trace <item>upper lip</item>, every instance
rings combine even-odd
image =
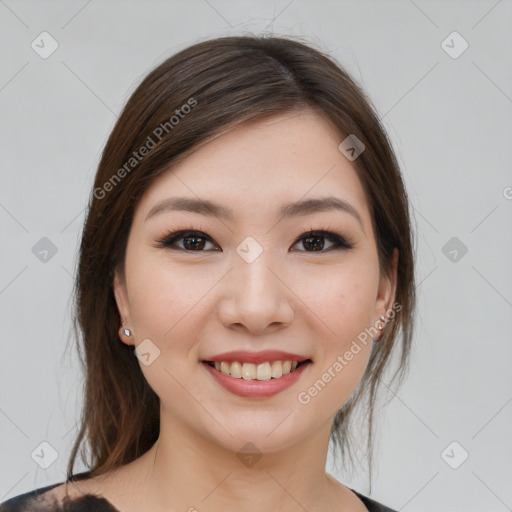
[[[244,351],[241,350],[237,351],[232,351],[223,353],[204,359],[204,361],[221,362],[236,362],[258,364],[270,361],[285,360],[297,361],[300,362],[309,359],[307,356],[276,350],[268,350],[256,352]]]

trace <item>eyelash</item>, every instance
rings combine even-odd
[[[347,237],[342,236],[332,231],[330,226],[317,229],[311,228],[303,231],[302,235],[294,242],[294,245],[303,240],[310,238],[325,238],[334,244],[331,248],[315,251],[301,250],[297,252],[316,253],[322,253],[329,252],[333,250],[349,250],[354,248],[354,243]],[[160,239],[155,240],[157,248],[165,248],[173,250],[177,250],[190,253],[199,252],[208,252],[204,250],[189,250],[179,247],[173,246],[174,243],[182,239],[195,237],[200,238],[213,243],[213,240],[205,233],[199,230],[193,228],[172,232]]]

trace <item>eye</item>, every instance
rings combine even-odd
[[[327,252],[331,250],[342,249],[348,250],[353,248],[353,244],[345,238],[337,234],[327,230],[321,229],[323,230],[312,230],[307,232],[302,236],[298,240],[294,245],[301,244],[308,250],[300,252]],[[325,250],[325,242],[326,238],[332,245]]]
[[[163,238],[157,241],[157,247],[190,252],[204,252],[210,250],[218,251],[221,250],[208,235],[201,231],[195,230],[182,230],[168,234]],[[340,235],[326,229],[319,230],[309,230],[296,241],[292,247],[302,243],[306,250],[301,252],[326,252],[338,249],[345,250],[352,249],[354,246],[350,241]],[[325,248],[325,239],[332,245],[329,247]],[[213,248],[208,248],[208,244],[212,244]]]
[[[213,243],[210,237],[201,231],[189,230],[182,230],[170,234],[158,241],[158,247],[163,248],[167,248],[180,250],[184,250],[188,252],[204,252],[205,247],[208,243],[213,244]],[[178,242],[184,242],[180,247]],[[217,248],[212,250],[218,250]]]

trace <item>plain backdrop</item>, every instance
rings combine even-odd
[[[418,317],[409,376],[390,403],[378,413],[379,430],[372,497],[402,511],[504,511],[512,508],[512,371],[512,265],[512,166],[511,144],[512,136],[512,1],[430,1],[426,0],[358,1],[267,0],[263,1],[194,0],[186,1],[42,1],[0,0],[0,45],[1,173],[0,204],[1,246],[0,289],[0,501],[38,487],[62,482],[81,403],[82,377],[70,336],[70,296],[84,211],[101,151],[125,101],[148,70],[176,51],[205,38],[236,34],[271,32],[280,35],[302,35],[335,57],[369,93],[391,138],[402,167],[415,218],[417,247]],[[346,484],[367,494],[369,488],[364,465],[352,476],[332,470],[330,456],[327,468]]]

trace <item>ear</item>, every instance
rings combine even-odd
[[[123,273],[117,268],[114,273],[113,285],[113,289],[116,302],[121,321],[120,322],[119,337],[126,345],[134,345],[133,335],[128,337],[124,333],[121,324],[124,323],[126,328],[130,329],[130,321],[131,319],[129,309],[129,305],[127,293],[126,284]]]
[[[397,273],[399,253],[397,248],[394,248],[392,258],[391,266],[389,273],[382,275],[380,279],[376,303],[375,312],[376,316],[375,320],[375,324],[382,324],[381,316],[385,317],[384,326],[387,320],[395,299],[397,280]]]

